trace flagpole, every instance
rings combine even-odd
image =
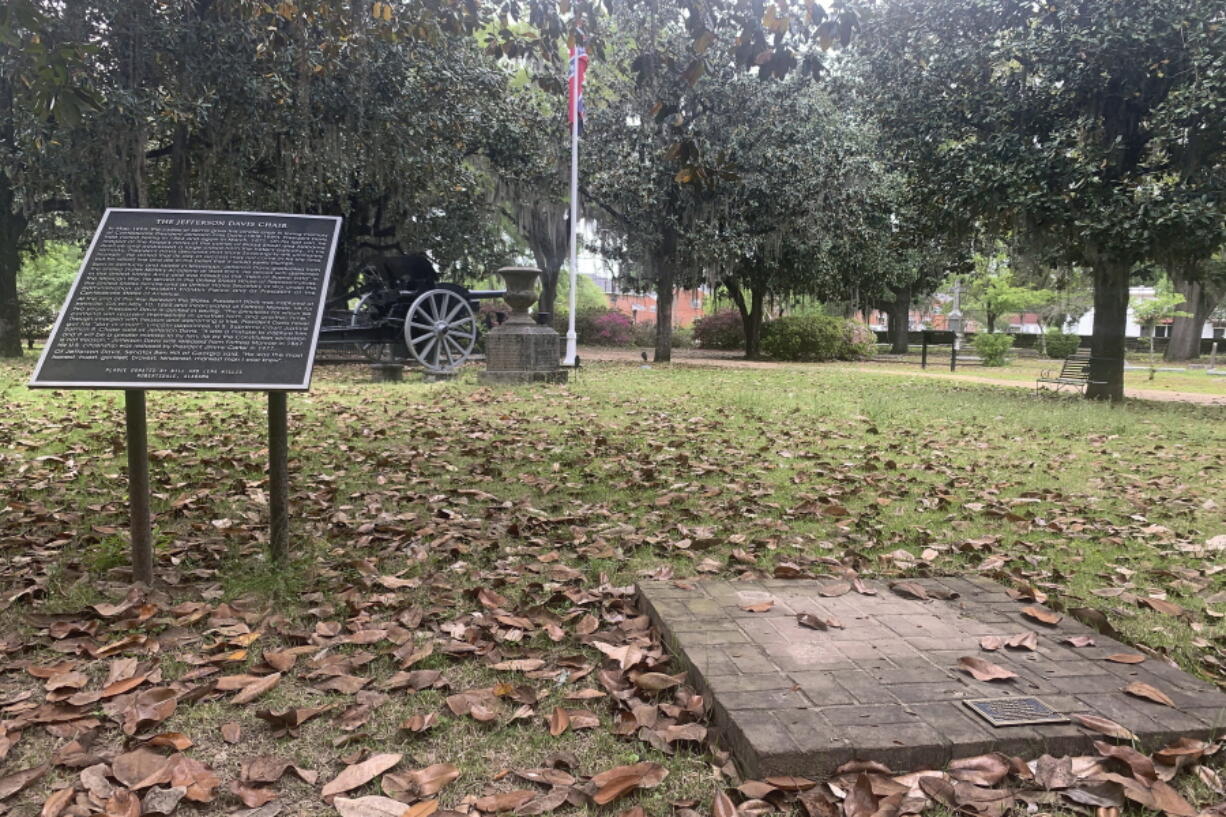
[[[577,239],[578,217],[578,148],[579,116],[578,108],[579,100],[579,60],[578,43],[576,42],[575,55],[572,60],[570,97],[571,143],[570,206],[570,245],[568,311],[568,327],[566,337],[566,350],[562,365],[574,367],[577,352],[576,314],[577,292]]]

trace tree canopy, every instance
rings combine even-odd
[[[1096,0],[1075,4],[1033,4],[980,0],[880,0],[865,7],[863,44],[869,50],[870,84],[880,120],[930,202],[949,214],[951,224],[969,217],[999,237],[1011,232],[1026,242],[1027,252],[1047,262],[1080,264],[1091,271],[1095,287],[1094,374],[1090,397],[1122,397],[1123,345],[1130,272],[1139,261],[1204,258],[1222,243],[1225,201],[1220,195],[1224,150],[1223,103],[1226,98],[1226,74],[1221,63],[1226,34],[1213,4],[1172,4],[1151,0],[1124,3]]]

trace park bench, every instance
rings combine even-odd
[[[1054,384],[1056,392],[1066,387],[1083,390],[1091,383],[1099,384],[1103,381],[1090,381],[1091,359],[1090,355],[1077,353],[1066,358],[1058,375],[1052,375],[1052,370],[1043,370],[1036,382],[1036,394],[1040,389],[1041,384]]]

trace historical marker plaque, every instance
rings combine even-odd
[[[1022,725],[1068,723],[1069,719],[1065,717],[1036,697],[1009,697],[1003,698],[965,700],[962,702],[974,712],[995,727]]]
[[[314,353],[341,222],[339,217],[232,212],[107,209],[29,385],[33,387],[152,389],[303,390],[309,387]]]

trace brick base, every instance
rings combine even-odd
[[[1226,693],[1152,657],[1139,665],[1103,661],[1107,655],[1134,650],[1067,617],[1055,627],[1042,626],[1020,616],[1025,603],[1014,602],[1002,587],[979,577],[917,580],[928,589],[958,594],[957,599],[920,601],[904,598],[877,584],[877,595],[847,594],[833,599],[818,595],[823,582],[776,580],[745,582],[643,583],[638,589],[640,602],[695,685],[710,702],[717,732],[750,778],[789,773],[819,779],[851,759],[877,760],[899,771],[941,767],[951,759],[996,751],[1025,757],[1089,752],[1101,735],[1073,724],[993,727],[962,704],[965,699],[1032,695],[1064,714],[1095,714],[1114,720],[1135,732],[1145,748],[1154,748],[1180,736],[1208,739],[1226,726]],[[982,683],[956,668],[961,656],[977,656],[1016,672],[1018,679]],[[1026,632],[1039,634],[1037,651],[980,650],[980,637]],[[1148,683],[1167,693],[1178,704],[1176,709],[1125,694],[1121,688],[1134,680]],[[797,612],[837,618],[845,628],[820,631],[798,626]],[[1092,635],[1097,645],[1076,650],[1061,642],[1072,635]],[[766,613],[750,613],[740,607],[769,600],[775,603]]]

